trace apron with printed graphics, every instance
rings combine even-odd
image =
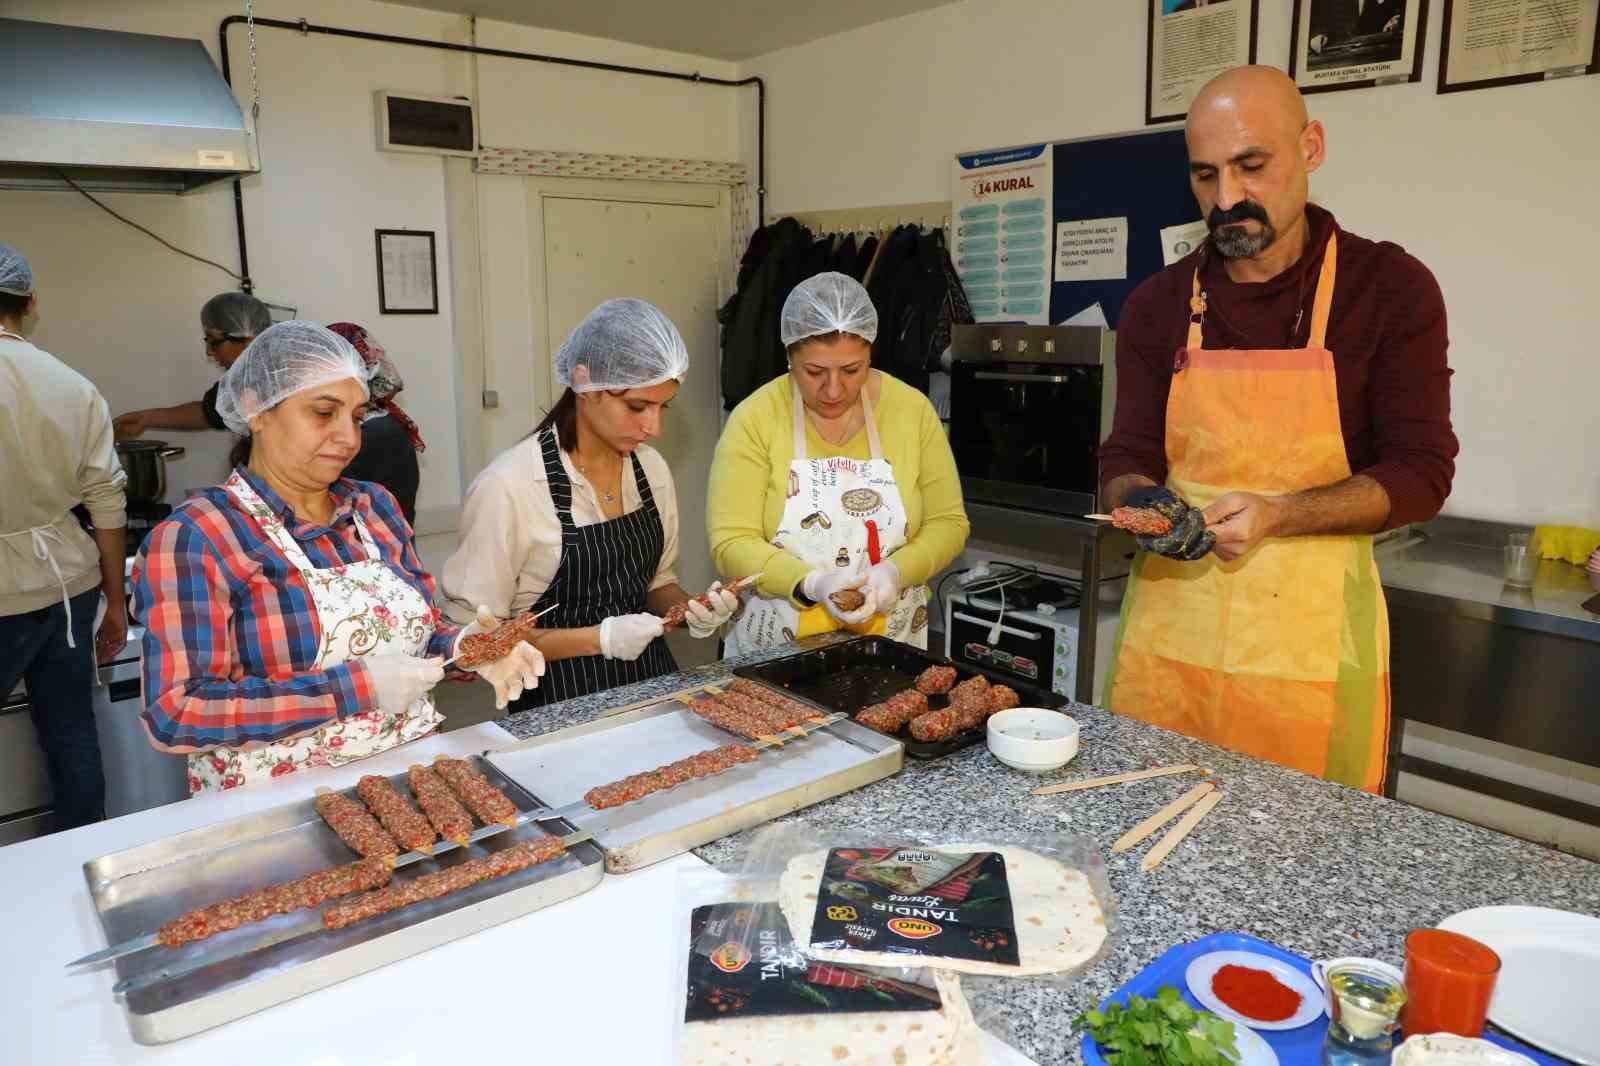
[[[907,514],[890,463],[884,459],[868,387],[860,391],[871,457],[865,460],[840,457],[808,459],[804,404],[797,385],[792,383],[794,458],[788,471],[786,504],[771,544],[814,568],[841,568],[858,574],[870,568],[869,524],[876,529],[880,558],[887,558],[907,542]],[[927,643],[927,586],[904,587],[892,608],[856,625],[843,626],[821,604],[802,610],[787,599],[752,597],[739,612],[725,642],[725,655],[782,644],[801,637],[845,628],[857,633],[883,635],[925,650]]]
[[[1384,778],[1390,714],[1388,614],[1369,535],[1318,535],[1265,540],[1246,555],[1226,564],[1213,555],[1192,563],[1141,553],[1123,605],[1109,706],[1122,714],[1357,788],[1379,792]],[[1341,429],[1334,361],[1324,344],[1336,277],[1336,237],[1329,237],[1317,287],[1307,348],[1296,349],[1205,350],[1202,335],[1206,299],[1195,272],[1187,347],[1176,356],[1165,426],[1170,488],[1203,509],[1228,490],[1280,496],[1331,484],[1352,476]]]
[[[434,629],[435,614],[430,603],[387,564],[359,512],[351,515],[367,557],[361,561],[327,568],[315,568],[283,522],[237,471],[223,485],[305,579],[316,614],[321,643],[312,670],[326,669],[367,654],[424,656]],[[443,720],[427,694],[399,712],[374,709],[336,720],[300,736],[242,750],[221,746],[188,755],[190,795],[210,790],[234,788],[311,767],[336,766],[382,752],[432,733]]]

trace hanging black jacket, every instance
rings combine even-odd
[[[811,233],[793,218],[785,218],[756,232],[741,262],[738,288],[717,314],[722,327],[722,357],[721,384],[725,407],[731,410],[750,393],[783,372],[786,365],[779,327],[779,316],[784,299],[799,280],[813,246]]]

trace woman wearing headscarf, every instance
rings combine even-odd
[[[958,556],[970,532],[955,462],[940,420],[925,395],[869,365],[879,319],[864,287],[846,275],[829,272],[805,280],[787,296],[779,322],[790,371],[752,393],[732,412],[717,446],[709,483],[708,525],[713,561],[725,579],[760,573],[757,594],[737,617],[726,644],[728,655],[840,628],[882,635],[926,649],[928,578]]]
[[[348,479],[378,483],[394,495],[408,524],[415,525],[416,499],[420,478],[418,455],[426,448],[416,424],[394,399],[405,388],[400,373],[386,351],[363,327],[351,322],[337,322],[329,325],[329,330],[347,340],[361,357],[371,376],[368,381],[370,404],[368,415],[361,425],[361,447],[343,474]]]
[[[190,793],[230,788],[316,766],[340,765],[427,735],[442,721],[428,695],[463,634],[493,627],[492,619],[461,627],[437,623],[432,578],[423,570],[393,496],[378,485],[340,478],[360,444],[360,425],[370,406],[367,367],[348,342],[316,323],[294,321],[271,326],[255,339],[222,377],[217,406],[228,427],[251,441],[249,463],[236,467],[222,486],[197,492],[152,531],[133,568],[134,614],[144,622],[142,720],[156,748],[189,754]],[[537,684],[543,659],[524,642],[504,658],[474,671],[494,685],[500,706]]]
[[[698,638],[712,635],[738,605],[734,595],[713,585],[710,608],[689,600],[673,572],[678,547],[678,510],[673,477],[662,455],[644,443],[660,434],[662,414],[688,371],[689,356],[678,330],[662,311],[642,300],[620,299],[603,302],[581,321],[555,354],[555,377],[565,388],[557,403],[530,436],[497,457],[472,483],[463,506],[458,547],[442,574],[448,610],[457,617],[469,616],[473,604],[485,604],[499,619],[528,610],[550,610],[534,640],[549,662],[543,683],[514,706],[519,709],[588,694],[673,672],[677,666],[663,639],[662,613],[685,603],[687,628]]]

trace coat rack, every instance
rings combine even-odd
[[[792,217],[816,234],[843,234],[854,233],[860,236],[891,230],[900,225],[915,224],[924,229],[949,228],[951,207],[949,200],[917,203],[792,213],[768,217],[768,225],[784,217]]]

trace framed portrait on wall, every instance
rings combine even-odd
[[[1420,81],[1428,15],[1428,0],[1294,0],[1289,72],[1304,94]]]
[[[381,314],[438,314],[438,306],[435,234],[431,231],[391,230],[375,230],[377,253],[379,308]]]
[[[1148,0],[1148,13],[1145,124],[1155,124],[1182,119],[1200,88],[1215,75],[1230,68],[1256,62],[1258,0]]]
[[[1600,0],[1445,0],[1437,91],[1443,93],[1554,79],[1561,77],[1600,73],[1600,39],[1596,28],[1600,21]]]

